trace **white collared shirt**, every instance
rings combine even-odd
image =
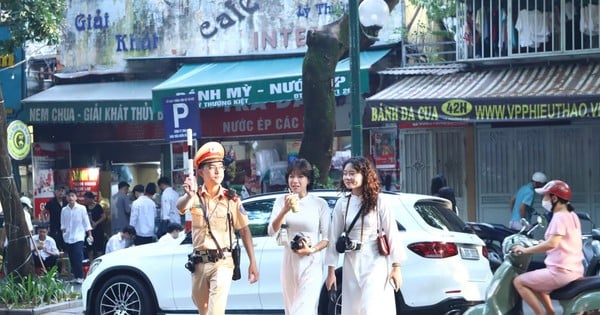
[[[146,195],[141,196],[132,203],[131,210],[130,225],[135,227],[137,236],[146,237],[154,236],[155,234],[154,228],[155,228],[156,205],[154,201]]]
[[[39,250],[39,254],[41,255],[41,258],[45,260],[45,259],[53,254],[54,255],[58,257],[59,253],[55,240],[51,237],[46,235],[46,239],[44,241],[43,248]],[[37,255],[37,251],[35,251],[35,247],[39,244],[39,235],[37,234],[32,236],[31,249],[34,253],[35,254]]]
[[[110,237],[106,245],[105,252],[107,254],[111,252],[126,248],[130,246],[131,242],[132,241],[123,238],[122,236],[122,232],[117,232],[117,233]]]
[[[86,232],[92,230],[86,208],[80,204],[76,203],[72,209],[68,203],[61,211],[61,230],[63,230],[63,238],[66,244],[73,244],[84,240],[86,236]]]
[[[177,200],[179,199],[179,195],[172,187],[168,187],[161,193],[161,220],[168,220],[172,223],[176,223],[181,224],[181,217],[178,210],[176,206]]]

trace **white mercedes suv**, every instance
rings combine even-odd
[[[397,314],[462,314],[468,307],[483,302],[486,288],[492,277],[483,241],[469,231],[465,224],[450,208],[450,203],[446,200],[431,196],[400,193],[385,193],[395,208],[395,216],[406,248],[407,260],[402,264],[403,284],[401,289],[396,295]],[[92,264],[82,287],[85,313],[90,315],[109,314],[188,314],[197,312],[191,298],[191,275],[184,266],[191,251],[191,237],[187,234],[178,242],[168,245],[156,243],[125,249],[99,257]],[[242,201],[249,216],[254,248],[260,275],[259,281],[252,285],[247,282],[247,258],[242,248],[242,279],[232,283],[227,306],[228,313],[283,313],[283,303],[279,275],[282,253],[274,238],[267,235],[267,228],[275,198],[284,192],[252,196]],[[338,300],[332,303],[323,285],[319,304],[319,314],[339,314],[343,286],[338,282]],[[340,195],[338,191],[331,190],[317,190],[309,192],[324,198],[332,209]]]

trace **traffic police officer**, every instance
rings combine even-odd
[[[205,315],[224,314],[232,278],[234,265],[231,255],[231,249],[235,240],[234,230],[230,226],[227,213],[230,213],[231,218],[234,229],[238,230],[249,258],[248,279],[250,283],[256,282],[259,276],[254,253],[248,217],[244,210],[239,198],[230,196],[228,190],[221,186],[224,176],[225,168],[223,162],[225,153],[224,148],[219,142],[208,142],[200,147],[194,158],[194,165],[204,182],[199,191],[196,176],[190,176],[185,180],[183,187],[185,194],[177,200],[177,207],[182,215],[190,209],[192,217],[192,239],[195,255],[199,259],[192,274],[192,298],[200,314]]]

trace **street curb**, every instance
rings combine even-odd
[[[81,307],[83,304],[81,298],[76,300],[68,301],[54,304],[41,306],[30,309],[0,309],[0,315],[38,315],[72,308]]]

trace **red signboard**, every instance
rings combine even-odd
[[[69,170],[69,187],[77,192],[78,200],[80,204],[83,199],[83,194],[88,191],[93,192],[97,197],[99,193],[99,168],[73,168]]]
[[[203,109],[200,114],[201,116],[201,133],[203,137],[230,137],[237,136],[268,135],[298,133],[302,133],[304,126],[303,120],[304,108],[301,102],[297,101],[285,101],[287,102],[268,103],[243,106],[235,106],[213,109]]]

